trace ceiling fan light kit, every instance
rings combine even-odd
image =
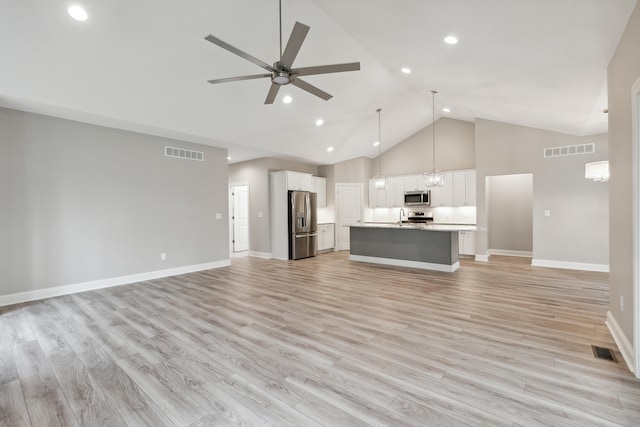
[[[209,83],[214,84],[270,77],[272,83],[265,100],[265,104],[273,104],[281,86],[291,84],[324,100],[329,100],[332,95],[300,79],[299,76],[304,76],[361,70],[359,62],[297,68],[292,68],[293,64],[306,37],[310,27],[299,22],[296,22],[284,51],[282,49],[282,27],[281,0],[279,4],[280,54],[280,60],[276,62],[272,66],[233,46],[212,35],[208,35],[205,39],[210,42],[253,63],[269,72],[269,74],[260,74],[209,80]]]

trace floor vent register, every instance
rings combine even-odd
[[[612,350],[611,349],[592,345],[592,349],[594,356],[595,357],[599,359],[609,360],[610,361],[617,362],[616,358]]]

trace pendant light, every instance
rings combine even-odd
[[[379,163],[378,168],[378,174],[372,178],[373,182],[372,185],[375,190],[382,190],[386,189],[387,185],[387,178],[382,174],[381,169],[381,108],[379,108],[375,111],[378,113],[378,132],[379,136],[378,141],[378,153],[379,151],[378,160]]]
[[[428,172],[423,174],[424,179],[426,187],[441,187],[444,182],[444,173],[439,172],[436,168],[436,149],[435,126],[435,96],[438,92],[432,89],[433,116],[432,129],[433,133],[432,144],[432,150],[433,166],[432,170]]]

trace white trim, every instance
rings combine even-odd
[[[261,252],[253,251],[249,251],[248,255],[252,257],[263,258],[269,259],[272,258],[272,254],[270,253]]]
[[[632,199],[632,222],[633,256],[632,277],[633,315],[632,336],[634,348],[635,364],[632,370],[636,375],[640,379],[640,263],[638,259],[640,255],[640,200],[637,193],[640,189],[640,77],[632,87],[631,95],[632,99]]]
[[[61,286],[50,288],[35,290],[0,296],[0,306],[8,305],[31,301],[75,293],[129,284],[149,280],[206,270],[223,267],[230,266],[230,259],[217,261],[201,264],[154,271],[92,281]]]
[[[634,366],[633,347],[626,337],[610,310],[607,313],[607,319],[605,323],[609,330],[629,369],[633,373],[637,373],[634,370]]]
[[[489,249],[488,254],[488,256],[495,255],[503,256],[522,257],[527,257],[531,258],[533,256],[533,252],[531,251],[517,251],[513,250],[495,249]]]
[[[381,264],[396,266],[407,267],[447,272],[454,272],[460,267],[458,260],[453,265],[439,264],[415,261],[394,259],[387,258],[356,255],[349,255],[349,259],[353,261]]]
[[[234,252],[229,255],[233,258],[238,258],[245,257],[249,256],[249,252],[248,250],[244,250],[246,251]]]
[[[486,262],[488,262],[490,254],[483,255],[481,254],[476,254],[475,257],[475,261]]]
[[[609,265],[605,264],[595,264],[574,262],[570,262],[550,260],[532,259],[531,264],[532,266],[554,268],[567,269],[580,270],[602,272],[609,272]]]

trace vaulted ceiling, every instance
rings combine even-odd
[[[263,105],[271,81],[262,79],[212,85],[206,80],[264,72],[259,67],[203,39],[209,33],[270,64],[279,57],[278,0],[194,0],[181,2],[166,0],[77,0],[90,14],[86,22],[73,21],[67,13],[68,0],[0,0],[0,106],[13,108],[227,148],[232,162],[267,156],[301,160],[312,164],[330,164],[360,156],[374,157],[378,152],[372,143],[378,139],[378,106],[382,108],[382,151],[391,147],[432,122],[431,89],[437,89],[436,118],[443,115],[469,121],[482,118],[580,135],[606,132],[606,69],[637,0],[282,0],[283,37],[286,41],[296,20],[312,27],[294,64],[298,67],[360,61],[361,71],[305,77],[306,81],[334,95],[326,102],[291,85],[282,87],[274,105]],[[448,34],[460,39],[456,46],[442,42]],[[285,94],[294,98],[288,105],[281,102]],[[403,66],[412,69],[411,75],[401,72]],[[321,127],[314,124],[319,117],[325,121]]]

